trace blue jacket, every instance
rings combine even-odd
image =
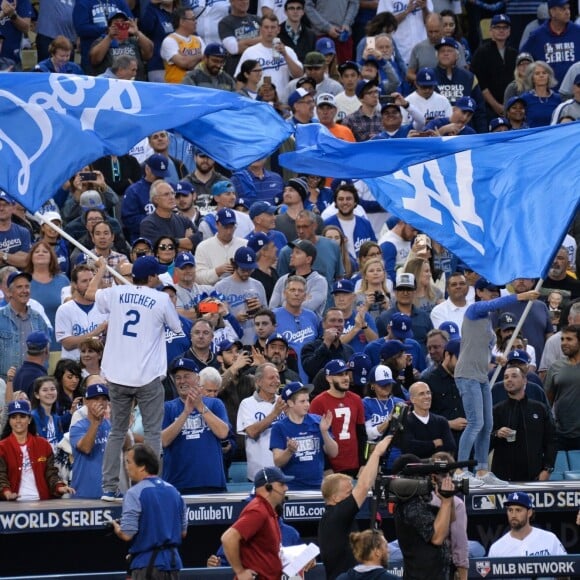
[[[354,249],[357,255],[361,245],[366,241],[377,241],[374,231],[370,223],[367,219],[355,215],[355,224],[353,236],[353,240]],[[335,214],[324,221],[324,226],[332,225],[342,229],[340,221],[337,214]]]
[[[0,308],[0,376],[5,379],[7,374],[8,369],[12,366],[19,368],[24,361],[26,353],[26,346],[25,339],[19,331],[15,312],[10,305]],[[47,336],[51,337],[51,333],[49,328],[40,314],[31,308],[28,308],[28,313],[30,320],[31,332],[38,331],[46,332]]]

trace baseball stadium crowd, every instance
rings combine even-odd
[[[475,488],[562,477],[554,470],[557,451],[580,450],[579,381],[580,341],[580,285],[576,273],[580,224],[575,216],[539,292],[535,280],[518,278],[502,288],[485,279],[436,241],[386,211],[376,201],[363,180],[339,180],[327,175],[297,175],[279,165],[278,154],[296,148],[292,137],[267,159],[258,159],[243,170],[230,172],[175,132],[159,130],[122,155],[103,157],[80,169],[41,207],[42,221],[29,214],[8,192],[0,191],[0,389],[1,401],[0,498],[21,501],[66,497],[121,501],[145,457],[135,451],[125,465],[123,453],[142,441],[162,457],[161,476],[182,494],[226,492],[231,463],[246,462],[247,478],[266,499],[283,490],[321,490],[330,514],[359,508],[377,471],[396,472],[407,459],[476,460],[476,467],[453,474]],[[580,117],[580,67],[575,56],[580,34],[567,0],[497,2],[440,0],[290,0],[108,1],[3,0],[0,7],[0,66],[5,73],[20,74],[33,28],[38,71],[190,85],[240,93],[245,98],[266,101],[291,125],[321,123],[338,139],[350,141],[476,134],[574,122]],[[382,538],[361,536],[344,545],[350,564],[381,562]],[[382,443],[403,406],[412,409],[389,451]],[[452,552],[455,569],[467,569],[466,530]],[[226,556],[236,558],[232,547],[241,531],[223,537]],[[532,510],[528,496],[515,496],[509,504]],[[518,335],[512,336],[529,301],[532,305]],[[448,511],[449,498],[438,496],[442,513]],[[70,242],[78,240],[92,255]]]

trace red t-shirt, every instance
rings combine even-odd
[[[280,558],[281,536],[277,515],[270,503],[260,496],[256,496],[242,511],[238,519],[232,526],[239,532],[243,539],[240,545],[240,557],[244,568],[254,570],[258,575],[260,579],[269,580],[280,580],[282,573],[282,564]]]
[[[351,392],[347,392],[345,398],[336,398],[327,391],[315,397],[308,412],[323,416],[326,411],[331,410],[333,415],[331,428],[333,436],[339,446],[339,453],[335,458],[329,459],[332,469],[336,472],[359,469],[358,443],[356,425],[365,425],[364,409],[361,397]]]

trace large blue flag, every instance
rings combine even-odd
[[[281,155],[281,163],[294,170],[339,177],[363,178],[382,207],[428,234],[458,256],[473,269],[495,283],[504,284],[518,277],[544,277],[574,214],[579,202],[580,165],[576,160],[580,134],[580,124],[572,123],[548,128],[449,138],[398,139],[352,144],[341,141],[315,129],[299,134],[297,153]]]
[[[68,75],[34,73],[0,74],[0,186],[33,213],[78,169],[104,155],[125,153],[145,136],[162,129],[174,129],[223,165],[231,169],[241,169],[257,159],[269,156],[293,131],[268,104],[256,102],[233,93],[181,85],[137,82]]]

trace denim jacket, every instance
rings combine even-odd
[[[10,305],[0,308],[0,376],[5,380],[8,369],[12,366],[19,368],[23,363],[26,353],[26,344],[21,339],[16,319],[16,314]],[[46,323],[40,314],[29,307],[27,312],[31,322],[31,331],[44,331],[50,339],[51,334],[50,330]]]

